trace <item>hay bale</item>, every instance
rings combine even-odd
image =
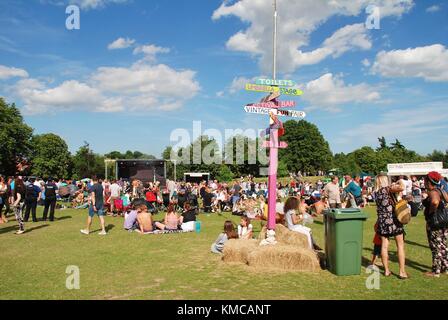
[[[237,262],[247,264],[249,254],[258,248],[258,240],[248,240],[232,239],[227,241],[224,246],[222,260],[225,262]]]
[[[263,226],[261,231],[260,232],[258,236],[258,240],[261,240],[259,241],[266,239],[267,227],[268,226]]]
[[[265,270],[269,269],[291,271],[297,271],[316,272],[320,270],[320,264],[316,253],[312,250],[291,245],[286,245],[278,244],[274,246],[268,246],[258,247],[258,249],[248,254],[248,265],[253,268]]]
[[[292,231],[283,225],[277,224],[276,227],[276,231],[275,229],[276,234],[275,236],[278,243],[283,244],[294,246],[301,248],[309,248],[308,238],[305,235],[298,232]]]
[[[308,248],[308,241],[307,237],[303,234],[289,230],[288,228],[281,224],[277,224],[275,232],[276,232],[275,238],[279,244],[284,244],[291,245],[303,248]],[[258,240],[262,240],[266,239],[267,228],[268,227],[264,226],[261,231],[258,237]]]

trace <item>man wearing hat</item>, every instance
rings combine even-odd
[[[51,177],[49,177],[46,184],[45,185],[45,197],[44,204],[43,221],[47,220],[48,211],[50,208],[50,214],[49,219],[50,221],[54,221],[54,214],[56,202],[56,196],[58,188],[56,184],[54,183],[54,179]]]
[[[429,221],[431,221],[432,215],[436,214],[437,210],[440,210],[441,202],[444,204],[448,203],[448,195],[440,190],[438,186],[443,177],[437,172],[429,172],[425,179],[425,185],[428,192],[428,197],[423,202],[425,209],[424,214],[427,222],[427,233],[428,241],[432,254],[432,271],[425,273],[426,276],[439,278],[441,273],[448,273],[448,226],[433,228],[430,225]]]

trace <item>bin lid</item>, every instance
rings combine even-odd
[[[369,216],[364,212],[358,208],[349,208],[347,209],[329,209],[324,212],[324,214],[336,220],[361,219],[366,220]]]

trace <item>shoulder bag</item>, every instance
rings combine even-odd
[[[441,199],[439,205],[437,209],[433,214],[428,217],[427,221],[429,226],[431,230],[439,230],[441,229],[448,228],[448,209],[445,202],[442,192],[440,190],[436,190],[440,193],[440,197]]]
[[[411,219],[411,208],[409,208],[407,200],[403,200],[397,201],[396,197],[393,193],[389,191],[389,195],[391,199],[391,203],[393,207],[393,212],[398,221],[402,224],[405,225],[409,223]]]

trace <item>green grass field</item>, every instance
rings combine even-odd
[[[219,256],[210,253],[210,246],[221,230],[225,219],[239,220],[231,215],[200,215],[202,230],[200,234],[142,235],[122,230],[122,218],[107,217],[109,233],[105,238],[95,234],[84,236],[78,231],[84,227],[87,211],[63,210],[56,213],[59,220],[51,224],[42,222],[25,224],[28,232],[20,236],[15,235],[16,223],[13,219],[6,225],[0,225],[0,269],[2,273],[0,285],[0,299],[286,299],[446,299],[448,295],[448,275],[437,279],[428,279],[422,273],[430,269],[431,255],[427,245],[424,228],[424,220],[421,214],[407,227],[406,251],[407,255],[407,270],[411,278],[404,281],[395,277],[385,278],[381,275],[380,290],[367,290],[365,283],[368,275],[363,268],[360,276],[338,277],[325,270],[313,274],[292,272],[274,273],[254,272],[245,266],[223,264]],[[368,208],[369,218],[365,225],[363,257],[370,261],[372,245],[373,230],[376,214],[374,208]],[[80,268],[80,290],[66,290],[66,267],[73,264]],[[324,236],[322,222],[318,220],[312,227],[318,244],[323,247]],[[391,271],[398,272],[395,244],[391,246]],[[260,223],[254,222],[255,232],[260,232]],[[99,229],[99,220],[94,220],[94,230]],[[40,218],[42,214],[41,207],[38,212]]]

